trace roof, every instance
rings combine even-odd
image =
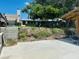
[[[7,23],[7,18],[6,20],[5,16],[0,13],[0,21],[3,22]]]

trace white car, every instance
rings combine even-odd
[[[60,21],[64,22],[66,21],[60,18],[54,18],[53,21]]]

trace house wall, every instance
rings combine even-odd
[[[9,14],[7,14],[5,15],[8,21],[8,24],[11,25],[15,25],[15,21],[16,21],[18,17],[15,13],[15,15]]]

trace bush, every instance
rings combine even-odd
[[[22,30],[20,31],[19,32],[19,41],[26,41],[27,39],[27,31],[26,30]]]
[[[62,29],[57,28],[53,28],[52,31],[53,34],[64,34],[64,30]]]
[[[34,37],[38,39],[41,39],[47,37],[51,35],[52,34],[46,31],[40,31],[38,32],[33,34]]]
[[[34,38],[33,41],[36,40],[41,40],[53,35],[53,36],[57,36],[58,37],[62,35],[63,33],[64,35],[64,30],[59,28],[51,28],[53,29],[49,28],[45,28],[41,27],[40,28],[36,27],[28,27],[26,28],[20,28],[19,35],[19,41],[29,41],[33,39],[31,38]]]
[[[25,32],[21,32],[20,34],[19,32],[19,36],[20,38],[24,38],[26,35],[26,33]]]

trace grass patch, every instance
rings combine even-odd
[[[40,30],[33,34],[33,35],[36,39],[40,39],[45,38],[52,35],[51,34],[51,33],[45,29],[43,30],[44,29],[40,29]]]
[[[53,34],[64,34],[64,30],[59,28],[52,28],[52,30],[51,30]]]
[[[32,38],[34,38],[33,41],[40,40],[44,39],[50,36],[53,36],[60,35],[64,34],[64,30],[59,28],[47,28],[39,27],[41,28],[35,27],[27,27],[23,28],[21,27],[19,31],[19,41],[23,41],[23,42],[32,40]]]
[[[7,46],[12,46],[18,43],[16,42],[18,41],[11,39],[6,39],[4,45]]]

